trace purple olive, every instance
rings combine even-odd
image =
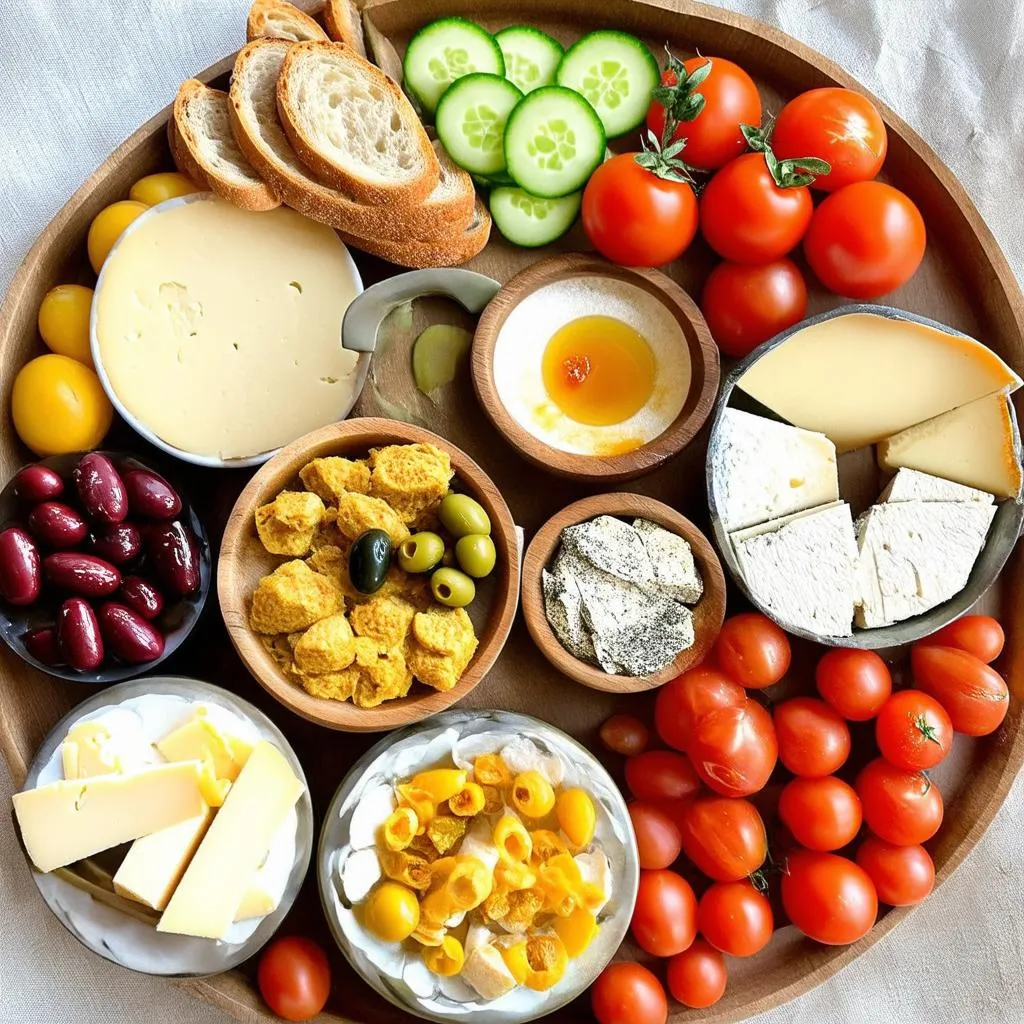
[[[146,579],[138,576],[128,576],[123,579],[118,595],[122,603],[129,607],[147,620],[153,620],[160,614],[164,606],[164,600],[158,589]]]
[[[28,526],[33,535],[46,545],[53,548],[62,549],[73,548],[83,541],[88,531],[87,523],[78,512],[64,503],[53,501],[49,501],[36,505],[28,516]]]
[[[169,591],[182,596],[194,593],[199,589],[201,580],[198,542],[190,529],[179,521],[154,526],[147,531],[147,546],[159,579]]]
[[[53,667],[61,665],[65,662],[59,648],[56,629],[52,627],[41,627],[32,630],[25,634],[22,639],[25,647],[29,654],[41,663]]]
[[[60,552],[48,555],[43,560],[43,569],[48,580],[59,587],[77,594],[95,598],[112,594],[121,584],[121,575],[115,566],[101,558],[85,554],[69,552]]]
[[[78,671],[94,671],[100,667],[104,658],[104,647],[97,618],[91,606],[82,597],[72,597],[63,603],[58,613],[57,628],[58,645],[61,657],[72,668]]]
[[[164,648],[164,638],[158,630],[133,610],[121,604],[106,602],[99,608],[99,618],[101,633],[108,647],[117,659],[130,665],[154,661],[162,655]]]
[[[124,484],[113,464],[106,456],[93,452],[84,456],[71,473],[80,499],[88,516],[98,522],[112,524],[122,522],[128,514],[128,500]]]
[[[138,515],[157,520],[172,520],[181,513],[182,502],[179,496],[165,480],[154,472],[144,469],[132,469],[125,472],[122,477],[126,488],[130,510]]]
[[[42,585],[41,564],[39,550],[29,534],[19,527],[12,526],[0,532],[0,593],[10,604],[19,606],[30,605],[39,598]]]
[[[64,481],[52,468],[40,465],[29,465],[20,470],[13,479],[15,497],[22,501],[33,504],[54,499],[64,491]]]
[[[116,565],[122,565],[134,559],[141,552],[142,542],[139,530],[133,525],[125,522],[97,529],[91,536],[90,546],[97,555]]]

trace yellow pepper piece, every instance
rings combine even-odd
[[[567,916],[575,910],[581,901],[580,891],[584,885],[578,866],[568,853],[556,855],[538,867],[538,885],[547,898],[546,909],[561,916]]]
[[[525,827],[514,815],[505,814],[495,825],[492,838],[502,860],[511,863],[520,863],[528,860],[532,852],[532,841],[528,832]]]
[[[510,972],[518,983],[536,991],[545,991],[553,987],[563,977],[568,964],[568,955],[564,945],[557,935],[532,936],[525,941],[503,951],[503,959]]]
[[[422,792],[436,805],[442,803],[459,793],[466,785],[468,774],[465,770],[455,769],[432,769],[418,774],[412,779],[409,785]]]
[[[537,771],[527,771],[516,776],[512,788],[512,800],[515,807],[524,816],[532,818],[542,818],[550,813],[555,803],[554,790],[548,781]]]
[[[441,891],[448,896],[455,911],[470,910],[480,905],[491,892],[493,885],[493,877],[483,862],[474,857],[456,857],[457,864],[448,877]]]
[[[408,847],[416,835],[419,829],[419,821],[415,811],[410,807],[399,807],[387,818],[382,827],[381,840],[387,849],[393,851],[401,851]]]
[[[596,919],[592,913],[583,907],[579,907],[566,917],[558,917],[553,922],[553,926],[556,933],[562,941],[569,956],[575,958],[581,956],[590,945],[598,933],[599,929]]]
[[[458,863],[457,858],[453,856],[449,856],[437,860],[430,865],[430,892],[442,887],[447,880]]]
[[[565,842],[555,832],[545,829],[530,831],[533,850],[530,863],[537,865],[546,861],[559,854],[568,852]]]
[[[446,936],[446,927],[434,925],[426,921],[421,909],[421,914],[419,924],[410,937],[422,946],[429,947],[435,947],[440,946]]]
[[[461,943],[454,936],[446,935],[438,947],[423,950],[422,956],[425,964],[431,972],[441,976],[447,977],[459,974],[465,962],[465,954]]]
[[[512,781],[511,773],[499,754],[485,754],[479,756],[473,764],[473,772],[474,780],[479,784],[492,786],[500,788],[508,786]]]
[[[410,807],[416,814],[418,821],[417,834],[423,834],[435,813],[435,802],[428,793],[414,785],[409,783],[397,785],[400,806]]]
[[[531,888],[536,884],[537,878],[536,872],[525,864],[521,863],[515,863],[499,862],[494,871],[494,880],[496,889],[505,892]]]
[[[369,931],[385,942],[393,943],[402,942],[414,932],[419,924],[420,909],[415,894],[405,887],[394,882],[384,882],[371,892],[364,906],[364,922]]]
[[[579,788],[562,791],[556,802],[556,815],[559,825],[574,847],[585,847],[592,841],[596,827],[596,809],[593,801],[589,794],[583,790]]]
[[[503,809],[504,805],[504,801],[498,788],[490,785],[481,785],[485,801],[482,812],[486,814],[492,814],[497,813]]]
[[[443,887],[429,893],[420,904],[420,915],[421,927],[436,930],[443,930],[444,923],[455,914],[460,912],[459,908],[454,906],[449,893]]]
[[[426,890],[430,884],[431,876],[430,865],[425,859],[404,851],[380,850],[377,856],[382,870],[387,877],[417,890]]]
[[[452,814],[464,817],[472,817],[482,812],[487,801],[482,787],[476,783],[468,782],[460,792],[449,798],[448,805]]]

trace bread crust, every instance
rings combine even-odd
[[[327,34],[314,19],[286,0],[254,0],[247,17],[246,32],[247,42],[259,38],[282,38],[294,41],[303,40],[328,40]],[[269,23],[270,17],[275,13],[293,23],[295,29],[289,36],[281,36]]]
[[[322,14],[328,36],[333,40],[344,43],[352,48],[364,58],[368,58],[364,37],[360,11],[354,0],[326,0]]]

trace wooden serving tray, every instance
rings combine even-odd
[[[685,0],[482,0],[370,0],[366,25],[390,71],[413,30],[438,15],[472,16],[493,30],[511,23],[533,23],[566,42],[598,26],[621,29],[641,35],[658,55],[666,40],[680,56],[699,52],[735,59],[758,80],[768,112],[800,90],[835,84],[860,88],[844,70],[780,32],[744,17]],[[952,174],[905,123],[875,100],[889,127],[889,152],[883,176],[908,193],[920,207],[930,232],[926,261],[912,282],[886,300],[971,333],[1024,373],[1024,300],[989,230]],[[15,370],[42,350],[35,326],[39,302],[48,288],[62,282],[94,283],[83,253],[89,221],[106,204],[125,197],[131,183],[144,174],[171,167],[165,139],[167,109],[141,127],[87,180],[43,233],[15,276],[0,312],[1,406],[7,418]],[[555,511],[593,490],[549,476],[523,462],[503,443],[477,407],[468,380],[443,408],[396,382],[404,349],[428,318],[464,323],[465,314],[430,301],[384,325],[393,355],[381,358],[354,414],[401,415],[424,423],[470,453],[501,488],[527,538]],[[1002,665],[1015,699],[1000,731],[980,742],[958,737],[954,754],[937,777],[946,802],[946,819],[932,848],[940,883],[948,879],[994,817],[1024,759],[1024,583],[1018,551],[1002,579],[1001,617],[1009,639]],[[249,677],[228,642],[215,600],[210,602],[193,636],[160,671],[191,675],[225,686],[257,704],[280,724],[302,759],[311,783],[314,810],[322,812],[349,765],[375,738],[330,732],[285,711]],[[580,687],[552,669],[532,644],[520,617],[495,668],[463,704],[540,714],[595,748],[597,726],[613,710],[650,711],[650,696],[604,694]],[[722,1001],[706,1012],[675,1008],[674,1021],[733,1022],[802,994],[830,976],[897,925],[909,911],[888,911],[864,940],[850,947],[827,948],[803,939],[791,927],[776,933],[769,948],[750,961],[731,960],[729,987]],[[16,784],[22,781],[35,750],[55,721],[91,690],[36,673],[5,649],[0,654],[0,744]],[[408,1019],[357,979],[329,939],[312,872],[283,931],[312,935],[330,951],[335,987],[321,1021],[390,1024]],[[677,460],[625,488],[659,497],[707,529],[704,466],[707,434],[704,430]],[[174,468],[215,543],[249,473],[198,469],[181,464]],[[205,980],[180,982],[244,1022],[272,1020],[256,992],[252,962],[245,969]],[[470,266],[502,281],[545,253],[509,247],[496,236]],[[714,261],[699,241],[668,273],[694,295]],[[0,444],[0,476],[5,480],[29,458],[7,421]],[[798,643],[790,688],[808,688],[816,649]],[[108,438],[107,447],[135,450],[159,463],[160,458],[121,423]],[[389,264],[355,254],[367,285],[395,272]],[[551,1019],[563,1022],[591,1020],[588,1002],[581,999]],[[814,290],[809,307],[812,314],[838,304],[838,299]],[[588,249],[579,228],[553,249]],[[200,76],[208,81],[224,77],[233,63],[229,57]],[[637,954],[627,943],[622,956]]]

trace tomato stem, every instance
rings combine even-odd
[[[916,717],[914,724],[925,740],[941,745],[941,742],[937,734],[936,727],[928,722],[925,712]]]
[[[793,188],[809,186],[814,182],[817,176],[828,174],[831,170],[831,165],[826,161],[813,157],[778,159],[774,153],[770,144],[772,121],[764,128],[741,123],[740,129],[751,151],[763,153],[769,170],[776,185],[781,188]]]

